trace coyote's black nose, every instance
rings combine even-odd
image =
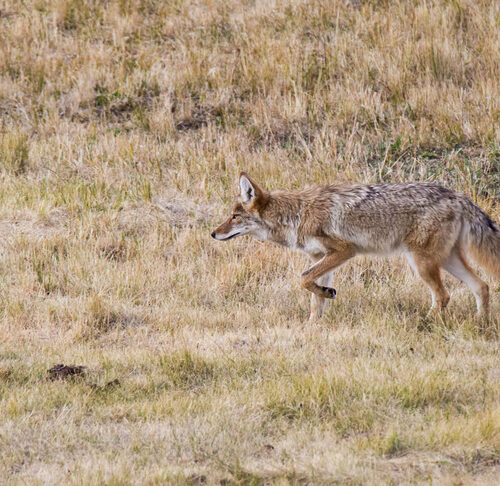
[[[211,237],[214,238],[215,238],[215,234],[216,235],[214,230],[211,234]]]

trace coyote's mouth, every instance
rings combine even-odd
[[[227,237],[220,240],[221,241],[227,241],[241,234],[239,233],[241,232],[236,232],[238,233],[235,233]]]

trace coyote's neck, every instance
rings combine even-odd
[[[270,199],[262,216],[269,228],[267,237],[267,241],[271,241],[286,247],[296,249],[297,245],[297,236],[301,218],[301,204],[299,200],[291,195],[283,194],[273,194]]]

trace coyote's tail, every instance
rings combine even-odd
[[[465,197],[463,201],[464,213],[464,218],[466,225],[465,235],[472,258],[489,273],[495,277],[500,278],[500,227],[484,212],[471,201]]]

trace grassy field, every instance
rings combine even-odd
[[[500,284],[490,279],[493,317],[487,330],[479,330],[473,296],[457,280],[445,278],[452,298],[445,318],[426,319],[431,297],[403,260],[356,259],[335,274],[337,297],[320,323],[307,324],[309,296],[300,286],[300,273],[309,265],[304,256],[243,238],[224,244],[211,240],[210,233],[229,212],[240,170],[246,170],[269,189],[290,189],[323,182],[436,181],[468,195],[500,222],[500,2],[483,0],[417,1],[149,0],[3,0],[0,5],[0,478],[1,484],[395,484],[497,484],[500,473],[500,355],[497,337]],[[83,375],[51,381],[47,370],[58,363],[86,366]]]

